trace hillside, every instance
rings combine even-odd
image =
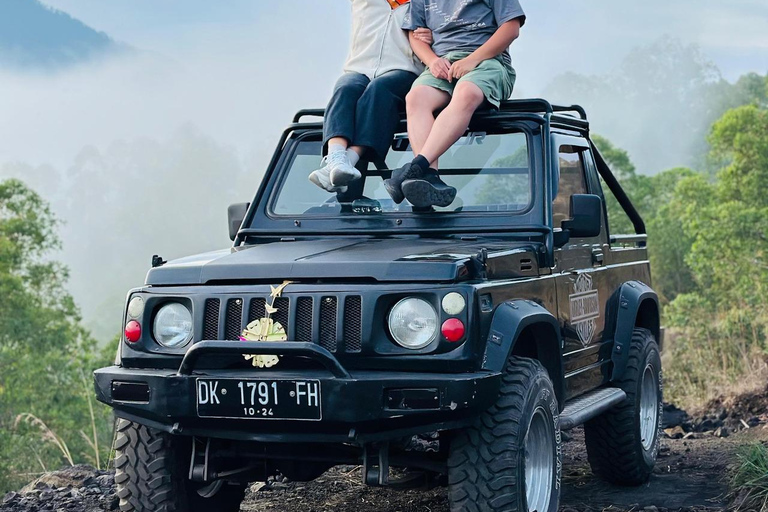
[[[1,0],[0,5],[0,67],[15,69],[58,69],[81,63],[110,54],[124,51],[126,47],[116,42],[105,33],[97,31],[65,13],[48,7],[35,0]]]

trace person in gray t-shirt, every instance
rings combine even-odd
[[[517,19],[523,27],[526,17],[518,0],[412,0],[410,9],[404,20],[402,28],[409,31],[427,27],[431,28],[434,40],[432,49],[435,54],[442,57],[453,51],[463,51],[474,52],[489,40],[504,23]],[[506,47],[501,55],[505,63],[511,65],[511,58]]]
[[[385,187],[394,201],[399,203],[406,199],[415,207],[448,206],[455,200],[456,190],[440,180],[436,167],[437,161],[465,132],[476,109],[485,103],[497,107],[511,95],[516,76],[511,64],[508,48],[518,36],[526,18],[518,0],[411,0],[409,13],[404,20],[403,28],[411,33],[410,41],[414,52],[429,68],[415,81],[406,99],[409,138],[416,157],[412,162],[393,172],[391,178],[385,181]],[[433,32],[434,43],[432,47],[414,38],[412,32],[418,28],[428,28]],[[436,119],[433,112],[446,107]]]

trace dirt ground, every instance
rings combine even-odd
[[[729,509],[727,478],[729,467],[735,460],[738,447],[757,441],[768,442],[768,388],[761,391],[713,401],[701,410],[691,415],[673,407],[665,407],[665,430],[658,462],[649,483],[637,488],[612,486],[592,475],[587,459],[582,428],[571,431],[564,445],[563,485],[560,510],[564,512],[600,511],[621,512],[645,511],[649,512],[680,511],[689,512],[720,511]],[[447,495],[445,488],[403,491],[371,488],[362,485],[359,467],[334,468],[316,481],[309,483],[277,483],[259,489],[251,487],[242,508],[244,512],[448,512]]]
[[[710,434],[696,434],[690,439],[663,439],[659,461],[650,482],[639,488],[614,487],[593,476],[588,465],[582,429],[571,431],[571,439],[564,444],[564,461],[561,511],[637,511],[645,509],[649,512],[669,510],[694,511],[719,511],[728,509],[726,473],[737,447],[753,440],[768,440],[768,429],[762,426],[746,429],[727,438],[720,438]],[[250,512],[448,512],[448,507],[445,489],[399,491],[387,489],[373,489],[361,485],[359,468],[335,468],[313,483],[275,484],[271,487],[249,492],[242,511]]]
[[[612,512],[718,511],[733,509],[728,496],[728,474],[739,447],[752,442],[768,442],[768,388],[758,392],[713,401],[700,411],[690,415],[671,406],[665,407],[665,432],[656,468],[648,484],[635,488],[611,486],[592,475],[587,461],[583,432],[580,428],[569,432],[564,443],[564,458],[561,512],[607,511]],[[448,512],[446,489],[414,490],[373,489],[361,484],[360,468],[354,467],[339,467],[328,472],[312,483],[273,482],[269,484],[255,484],[250,487],[241,512]],[[19,491],[0,496],[0,512],[36,512],[42,510],[82,511],[117,510],[118,504],[113,473],[82,466],[47,474]]]

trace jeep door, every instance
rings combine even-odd
[[[607,375],[603,367],[610,362],[610,350],[604,346],[605,306],[608,295],[603,253],[608,235],[603,221],[600,235],[596,237],[572,239],[555,251],[555,265],[553,272],[556,282],[558,310],[558,318],[563,334],[564,365],[566,381],[566,394],[568,398],[579,395],[603,384]],[[587,140],[577,137],[555,134],[553,138],[554,148],[557,152],[556,173],[553,179],[553,228],[560,229],[562,222],[570,217],[570,199],[573,194],[597,193],[594,182],[589,174],[592,158]]]

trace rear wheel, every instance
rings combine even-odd
[[[245,485],[234,485],[221,481],[210,484],[199,484],[188,479],[189,451],[182,449],[178,439],[164,432],[118,418],[115,445],[116,455],[115,460],[117,492],[121,512],[201,512],[205,511],[238,512],[245,493]]]
[[[654,335],[647,329],[636,328],[633,333],[627,366],[623,378],[616,383],[627,395],[625,401],[585,424],[585,436],[589,462],[594,473],[611,482],[626,485],[639,485],[645,483],[651,475],[658,454],[660,429],[662,417],[662,374],[659,350]]]
[[[451,443],[449,459],[449,498],[452,511],[529,511],[548,512],[557,510],[560,490],[561,439],[557,420],[558,410],[557,402],[549,375],[538,361],[512,356],[506,366],[498,401],[479,418],[475,425],[459,432]]]

